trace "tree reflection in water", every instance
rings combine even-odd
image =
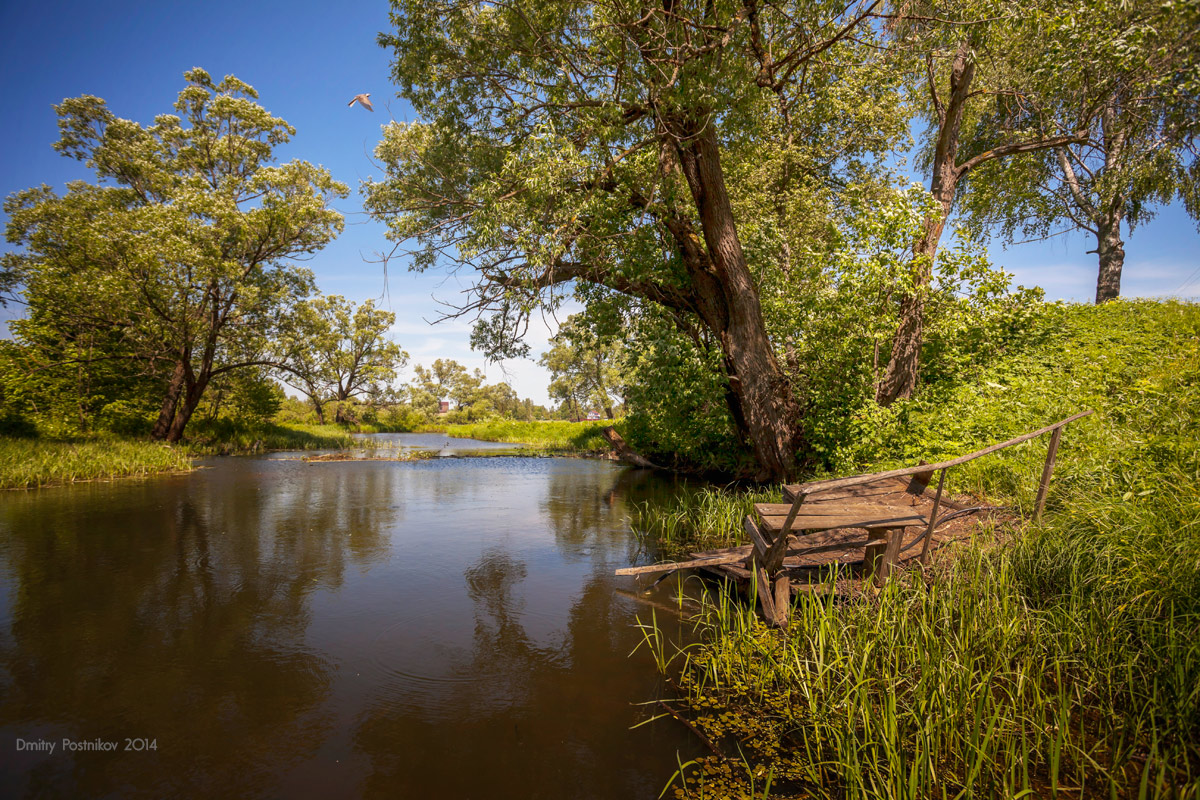
[[[267,459],[223,459],[201,473],[140,482],[92,485],[0,496],[0,787],[17,794],[65,796],[418,796],[622,797],[656,795],[672,770],[677,750],[686,761],[696,745],[674,724],[629,728],[650,714],[633,703],[653,698],[661,685],[647,654],[628,658],[640,639],[634,616],[647,608],[617,594],[612,569],[628,562],[638,549],[626,526],[630,501],[672,490],[657,478],[604,463],[577,460],[503,459],[310,464]],[[11,744],[17,739],[157,739],[157,751],[104,754],[16,753]]]

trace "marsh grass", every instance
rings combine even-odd
[[[672,655],[647,632],[661,668],[676,681],[680,706],[727,757],[698,759],[686,767],[672,788],[681,797],[727,797],[758,795],[770,775],[772,796],[843,798],[1200,798],[1200,367],[1200,308],[1178,304],[1119,303],[1108,306],[1067,308],[1050,317],[1056,329],[1043,351],[1011,359],[976,384],[940,392],[939,398],[898,408],[875,459],[851,467],[885,467],[960,454],[1089,407],[1098,414],[1066,429],[1044,521],[999,535],[986,529],[936,560],[928,570],[908,570],[881,590],[847,600],[800,596],[794,603],[792,624],[784,635],[765,629],[751,606],[722,592],[708,595],[697,621],[698,643]],[[1029,512],[1047,445],[1043,441],[974,462],[951,474],[951,486]],[[644,529],[683,532],[671,545],[686,548],[686,531],[727,530],[747,500],[715,494],[709,506],[689,500],[642,521]],[[669,528],[672,516],[695,508],[686,525]]]
[[[0,489],[23,489],[78,482],[192,470],[191,460],[187,452],[165,444],[117,439],[99,439],[74,442],[22,438],[18,439],[0,438]]]

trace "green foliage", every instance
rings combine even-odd
[[[687,471],[737,474],[747,469],[750,463],[749,451],[738,440],[725,396],[727,388],[719,350],[697,331],[696,340],[684,334],[665,316],[648,309],[633,321],[634,326],[626,343],[626,424],[629,445],[656,463]]]
[[[774,792],[826,797],[1033,796],[1193,797],[1200,782],[1200,694],[1200,647],[1194,634],[1200,613],[1200,309],[1195,305],[1121,302],[1104,306],[1051,306],[1038,322],[1042,342],[998,359],[979,378],[942,387],[939,397],[899,404],[875,420],[847,471],[901,465],[959,455],[1091,407],[1098,413],[1066,428],[1043,523],[997,545],[986,527],[972,542],[939,559],[930,573],[901,576],[874,598],[832,603],[805,594],[794,603],[794,624],[782,638],[764,629],[751,608],[718,597],[701,618],[701,646],[689,650],[680,679],[683,697],[704,734],[740,753],[735,762],[705,759],[687,775],[692,797],[736,794],[771,773]],[[951,470],[949,485],[1029,512],[1046,450],[1041,440]],[[706,512],[715,527],[747,501],[717,496]]]
[[[97,183],[72,182],[61,197],[45,185],[16,193],[5,201],[8,241],[23,249],[3,255],[4,284],[19,288],[28,306],[28,317],[11,323],[37,394],[44,397],[47,416],[85,432],[93,416],[113,401],[149,402],[165,410],[155,433],[177,441],[211,382],[233,371],[261,365],[287,311],[312,289],[312,276],[292,259],[317,252],[342,229],[342,217],[329,203],[348,192],[323,169],[301,161],[273,165],[275,148],[287,142],[295,130],[257,104],[254,89],[230,75],[217,83],[202,69],[192,69],[171,114],[159,115],[149,127],[118,117],[97,97],[69,98],[56,107],[61,137],[55,148],[92,169]],[[171,385],[179,390],[180,402],[163,404]]]
[[[558,399],[577,420],[594,408],[604,411],[609,420],[614,417],[614,398],[619,400],[623,379],[622,353],[616,342],[612,338],[602,339],[587,324],[584,315],[573,315],[565,321],[551,341],[551,347],[539,358],[539,363],[550,371],[551,381],[548,391],[551,397]]]

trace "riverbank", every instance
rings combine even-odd
[[[674,787],[678,796],[879,797],[1104,797],[1193,798],[1200,796],[1200,640],[1200,357],[1200,309],[1194,305],[1122,302],[1048,310],[1040,344],[1002,359],[968,385],[928,387],[923,398],[862,421],[862,436],[846,448],[845,474],[962,454],[1089,407],[1098,413],[1070,427],[1064,437],[1043,523],[1005,531],[981,529],[971,542],[941,553],[925,574],[913,570],[855,603],[798,598],[790,630],[783,636],[765,629],[751,608],[716,593],[698,620],[701,644],[682,658],[658,660],[678,690],[675,708],[721,753],[686,764]],[[1044,440],[1004,451],[949,473],[948,488],[1011,507],[1029,517],[1045,452]],[[706,546],[741,539],[733,524],[749,499],[733,493],[711,492],[673,510],[642,513],[642,531],[681,551],[702,535]],[[647,639],[660,654],[662,638],[651,628]]]
[[[612,448],[601,433],[604,428],[614,424],[620,430],[620,422],[604,421],[571,422],[567,421],[531,421],[496,420],[478,423],[424,427],[422,431],[445,433],[451,437],[528,445],[544,453],[562,452],[597,455],[610,452]]]
[[[209,456],[248,454],[279,450],[344,449],[356,442],[349,432],[337,426],[285,425],[266,423],[254,425],[198,425],[184,444],[178,445],[112,436],[66,439],[0,437],[0,489],[27,489],[90,481],[140,477],[193,470],[193,458]]]

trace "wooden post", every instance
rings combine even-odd
[[[776,624],[777,614],[772,593],[772,584],[764,568],[759,564],[754,564],[755,568],[753,572],[755,577],[756,591],[765,619],[771,624]]]
[[[947,469],[942,469],[939,481],[929,519],[928,527],[927,527],[920,557],[920,560],[923,565],[927,563],[927,559],[930,548],[941,500]]]
[[[888,538],[888,528],[867,528],[868,541],[865,547],[864,555],[863,580],[877,575],[882,566],[883,559],[887,548]]]
[[[1034,522],[1039,521],[1042,513],[1056,457],[1062,430],[1062,425],[1054,430],[1049,446],[1046,460],[1040,482],[1035,507]]]
[[[790,581],[781,570],[775,579],[773,597],[775,616],[774,622],[778,627],[783,628],[787,627],[790,608]]]
[[[797,493],[796,497],[778,536],[764,555],[764,566],[772,575],[780,569],[787,550],[788,537],[792,526],[807,496],[807,492],[802,491]]]
[[[899,559],[899,552],[903,537],[903,528],[867,528],[868,540],[865,551],[863,578],[871,577],[877,587],[882,587]]]

